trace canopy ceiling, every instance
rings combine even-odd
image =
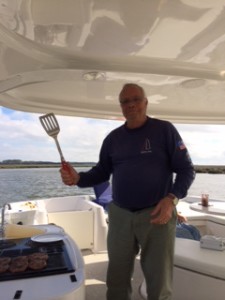
[[[117,95],[125,82],[137,82],[145,88],[149,102],[148,113],[152,116],[169,120],[173,122],[192,123],[225,124],[225,83],[225,0],[153,0],[116,0],[110,1],[81,0],[4,0],[0,6],[0,106],[28,112],[45,113],[51,112],[60,115],[78,116],[111,119],[122,119]]]

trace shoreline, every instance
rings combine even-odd
[[[219,166],[215,165],[215,166],[206,165],[204,166],[194,166],[196,173],[201,173],[218,174],[225,174],[225,166]]]
[[[61,167],[61,163],[24,163],[26,162],[19,164],[6,164],[0,163],[0,170],[3,169],[19,169],[38,168],[59,168]],[[194,166],[196,173],[200,173],[219,174],[225,174],[225,166],[221,166],[213,165],[215,166],[209,165],[197,165],[195,166]],[[85,163],[78,163],[74,162],[76,163],[70,163],[75,167],[92,167],[96,164],[94,163],[89,163],[91,162]]]
[[[29,163],[23,162],[25,163],[15,164],[8,164],[0,163],[0,169],[17,169],[34,168],[59,168],[61,167],[61,163],[57,162],[58,163],[50,163],[52,162],[46,163]],[[70,164],[75,167],[91,167],[95,165],[96,163],[89,162],[85,163],[83,163],[71,162]]]

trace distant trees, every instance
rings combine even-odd
[[[8,159],[1,162],[0,163],[0,168],[16,168],[35,167],[39,168],[40,167],[60,167],[61,163],[60,162],[40,161],[23,161],[19,159]],[[225,166],[219,165],[195,165],[195,169],[196,173],[201,173],[220,174],[225,174]],[[97,163],[93,162],[69,162],[75,167],[91,167],[95,165]]]
[[[4,160],[3,159],[2,164],[21,164],[22,162],[22,160],[18,159],[7,159],[9,160]]]
[[[213,166],[207,165],[209,166],[205,165],[207,166],[195,166],[195,169],[196,173],[201,173],[218,174],[225,174],[225,166]]]
[[[42,161],[25,161],[18,159],[8,159],[6,160],[0,161],[0,168],[26,168],[37,167],[35,168],[44,167],[59,167],[61,166],[61,162]],[[93,162],[70,162],[73,166],[78,167],[91,167],[95,165],[97,163]]]

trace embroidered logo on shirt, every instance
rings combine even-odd
[[[177,146],[178,144],[179,149],[182,150],[186,149],[186,147],[183,141],[181,140],[182,141],[178,141]]]
[[[151,141],[147,138],[146,138],[142,147],[141,151],[142,155],[144,153],[151,153],[152,152],[150,142]]]

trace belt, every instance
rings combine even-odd
[[[156,207],[155,206],[159,203],[155,203],[150,205],[146,207],[138,208],[128,207],[124,207],[114,201],[113,202],[114,204],[119,207],[123,209],[127,210],[131,212],[136,212],[150,208]]]

